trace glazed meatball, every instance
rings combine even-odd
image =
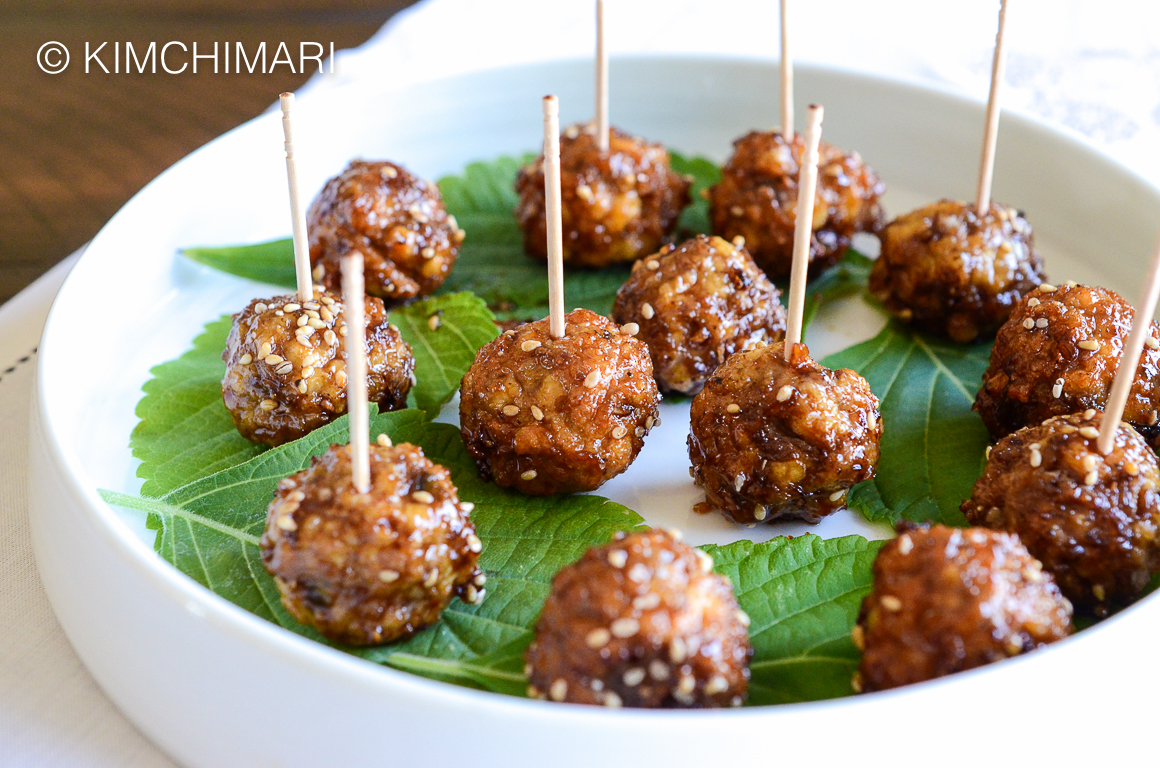
[[[798,518],[813,524],[843,506],[847,489],[875,475],[882,429],[877,401],[865,379],[850,369],[831,370],[813,361],[804,345],[795,345],[789,363],[784,360],[782,343],[733,355],[709,379],[703,391],[692,400],[688,443],[694,482],[705,491],[707,502],[696,509],[705,513],[714,507],[740,524]]]
[[[603,317],[582,308],[567,314],[564,338],[552,338],[547,318],[505,332],[479,350],[460,387],[460,421],[463,440],[482,477],[505,487],[540,496],[593,490],[628,467],[641,448],[644,436],[655,423],[659,398],[646,345]]]
[[[944,335],[961,344],[991,336],[1007,319],[1016,303],[1043,281],[1043,261],[1034,246],[1032,228],[1019,211],[993,203],[986,216],[978,217],[973,205],[957,201],[943,200],[892,220],[879,234],[882,248],[869,276],[869,290],[895,317],[926,332]]]
[[[562,208],[563,260],[566,265],[597,268],[634,260],[656,251],[675,228],[681,212],[690,202],[691,179],[671,171],[669,153],[661,146],[611,128],[608,152],[600,150],[593,125],[568,127],[561,138],[560,149]],[[543,156],[520,170],[515,187],[520,199],[515,212],[523,233],[526,253],[546,261],[547,249]]]
[[[624,325],[635,323],[640,329],[640,337],[648,346],[659,389],[695,396],[715,369],[735,352],[782,339],[786,331],[786,313],[779,300],[779,291],[756,266],[745,249],[717,237],[698,236],[677,247],[667,246],[657,255],[635,263],[631,275],[618,291],[612,312],[613,320]]]
[[[469,516],[472,504],[460,502],[448,470],[428,460],[419,447],[404,443],[391,447],[384,437],[370,448],[370,490],[360,494],[353,485],[349,445],[333,445],[321,456],[313,458],[310,467],[281,481],[268,510],[265,530],[260,542],[263,562],[275,581],[285,607],[299,622],[314,628],[331,641],[360,646],[384,643],[403,638],[437,621],[455,595],[471,603],[482,600],[484,577],[477,565],[481,545]]]
[[[972,497],[961,505],[970,523],[1017,533],[1027,548],[1053,575],[1065,595],[1077,606],[1104,616],[1110,608],[1132,601],[1160,568],[1160,471],[1155,454],[1131,425],[1119,425],[1111,452],[1105,456],[1098,452],[1097,441],[1102,414],[1091,408],[1084,413],[1052,418],[1040,425],[1024,428],[1000,440],[991,450],[983,476],[975,484]]]
[[[1079,412],[1089,408],[1104,408],[1134,320],[1134,308],[1114,291],[1071,283],[1058,288],[1043,284],[1022,300],[999,331],[974,407],[995,439],[1028,425],[1038,425],[1050,417]],[[1153,321],[1122,418],[1149,438],[1156,438],[1160,390],[1160,330]]]
[[[589,550],[580,560],[557,573],[526,655],[531,696],[575,703],[646,708],[693,708],[739,706],[747,695],[751,650],[747,630],[749,619],[738,607],[729,579],[711,572],[711,557],[678,541],[671,533],[657,530],[629,535],[620,534],[609,544]]]
[[[805,149],[804,137],[798,134],[789,142],[778,132],[753,131],[734,142],[734,153],[722,169],[721,181],[709,190],[710,216],[714,233],[731,240],[741,235],[756,262],[772,279],[787,277],[791,270],[800,165]],[[847,154],[823,141],[819,146],[818,181],[809,258],[811,275],[815,275],[835,264],[847,250],[854,232],[876,232],[885,220],[878,199],[885,191],[885,185],[856,152]]]
[[[222,383],[223,399],[240,434],[253,442],[274,446],[294,440],[346,413],[345,315],[343,303],[316,286],[315,301],[300,304],[296,295],[254,300],[235,316],[222,357],[227,366]],[[369,400],[377,403],[381,412],[405,407],[407,394],[414,382],[414,361],[410,346],[403,341],[397,328],[389,323],[382,300],[365,297],[367,384]]]
[[[396,163],[353,160],[341,174],[329,180],[311,206],[308,213],[310,255],[314,279],[337,293],[341,288],[341,257],[357,250],[363,254],[366,292],[393,306],[432,292],[442,285],[454,264],[465,235],[453,216],[447,213],[437,186],[412,174]]]
[[[1039,648],[1070,635],[1072,608],[1038,560],[1031,556],[1016,535],[979,528],[958,529],[939,525],[922,527],[903,524],[898,537],[884,544],[874,561],[872,590],[864,599],[852,637],[863,654],[860,669],[853,680],[855,690],[876,691],[929,680],[984,665]]]

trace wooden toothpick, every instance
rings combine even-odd
[[[562,338],[565,334],[563,280],[561,198],[560,155],[558,101],[554,94],[543,98],[544,130],[544,166],[549,292],[550,332],[553,337]]]
[[[361,493],[366,493],[370,487],[369,458],[369,421],[366,372],[365,323],[363,254],[357,250],[343,257],[341,262],[344,311],[347,332],[345,344],[347,385],[346,389],[353,485]]]
[[[813,227],[813,219],[817,181],[818,152],[824,110],[822,106],[814,104],[809,106],[804,153],[799,173],[798,200],[795,216],[794,244],[792,261],[787,331],[784,348],[784,357],[788,361],[791,356],[793,345],[802,341],[802,329],[809,258]]]
[[[610,133],[608,87],[608,57],[605,44],[604,27],[604,0],[596,0],[596,33],[597,37],[596,52],[596,124],[598,143],[600,151],[609,151]]]
[[[982,153],[980,164],[976,202],[976,211],[981,217],[990,209],[991,193],[1000,109],[999,95],[1005,67],[1006,55],[1004,41],[1004,35],[1006,20],[1007,0],[1000,0],[999,22],[993,59],[991,80]]]
[[[1140,298],[1136,306],[1132,329],[1119,362],[1115,379],[1102,418],[1097,446],[1100,453],[1105,455],[1110,452],[1136,375],[1145,342],[1151,333],[1151,324],[1160,294],[1160,243],[1158,241]]]
[[[295,96],[291,93],[281,93],[280,98],[287,174],[291,209],[293,241],[298,297],[301,302],[312,301],[314,298],[307,235],[307,227],[304,209],[301,203],[292,132],[292,120],[291,113]]]
[[[781,124],[782,134],[786,141],[791,141],[794,136],[793,87],[793,69],[789,41],[788,10],[789,0],[780,0],[781,47],[780,68]]]

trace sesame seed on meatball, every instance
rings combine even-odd
[[[970,523],[1017,533],[1027,548],[1055,578],[1064,594],[1077,606],[1103,616],[1113,607],[1129,603],[1141,592],[1160,567],[1160,466],[1144,438],[1128,424],[1119,424],[1110,454],[1102,455],[1096,445],[1103,414],[1091,408],[1082,414],[1054,417],[1037,426],[1026,427],[1003,438],[991,450],[984,473],[961,508]]]
[[[1043,284],[1023,298],[998,332],[974,407],[995,439],[1026,426],[1038,425],[1050,417],[1080,412],[1090,408],[1102,409],[1106,403],[1134,320],[1134,308],[1114,291],[1072,283],[1057,287]],[[1150,439],[1156,437],[1160,391],[1160,327],[1153,321],[1122,418]]]
[[[620,534],[610,544],[590,549],[579,561],[562,569],[554,578],[527,655],[530,696],[552,700],[615,707],[662,708],[694,708],[740,706],[747,695],[751,649],[748,636],[749,619],[738,606],[729,580],[712,572],[712,560],[706,554],[680,542],[671,533],[655,530],[646,533]]]
[[[640,339],[648,345],[659,389],[695,396],[715,369],[735,352],[782,339],[786,331],[786,313],[779,300],[779,291],[756,265],[742,245],[735,245],[717,237],[698,236],[676,247],[668,245],[657,254],[636,262],[629,278],[618,291],[612,311],[613,320],[623,325],[637,324]]]
[[[800,165],[805,149],[804,137],[798,133],[788,143],[780,132],[753,131],[734,141],[734,153],[723,167],[721,181],[708,191],[713,232],[729,240],[741,236],[757,264],[773,279],[787,277],[791,272]],[[878,199],[885,191],[885,185],[856,152],[848,153],[822,141],[819,147],[818,180],[809,257],[811,275],[816,275],[833,265],[842,257],[856,232],[875,232],[881,227],[884,218]]]
[[[973,205],[957,201],[943,200],[894,219],[879,234],[882,248],[869,277],[869,291],[897,318],[927,332],[944,335],[957,342],[966,343],[993,335],[1009,316],[1015,304],[1043,281],[1043,262],[1035,248],[1032,228],[1022,214],[1013,208],[993,203],[985,216],[979,217]]]
[[[698,506],[698,511],[718,510],[740,524],[798,518],[813,524],[843,506],[848,488],[875,475],[882,429],[877,400],[865,379],[850,369],[831,370],[813,361],[804,345],[796,344],[788,362],[784,359],[782,342],[771,346],[734,354],[714,374],[692,402],[688,445],[695,483],[705,491],[707,503]]]
[[[878,691],[929,680],[1025,653],[1070,635],[1072,608],[1050,576],[1015,535],[978,528],[959,529],[940,525],[918,526],[903,524],[898,537],[884,544],[874,561],[872,590],[864,599],[852,639],[864,654],[853,684],[857,691]]]
[[[223,400],[242,436],[253,442],[274,446],[294,440],[346,413],[345,313],[343,303],[316,285],[314,301],[301,303],[295,295],[255,300],[234,317],[222,357],[227,366],[222,385]],[[414,361],[410,346],[403,341],[397,328],[389,323],[382,300],[367,296],[365,302],[367,383],[368,398],[383,411],[403,408],[414,379]]]
[[[349,445],[333,445],[306,469],[281,481],[270,505],[261,544],[263,563],[274,579],[285,607],[300,623],[313,627],[331,641],[360,646],[396,641],[436,622],[455,595],[473,603],[482,600],[484,577],[476,565],[482,546],[468,515],[473,505],[460,501],[448,470],[426,458],[420,448],[407,443],[391,446],[382,438],[370,447],[370,489],[364,494],[354,488]]]
[[[315,280],[337,293],[341,288],[341,258],[356,250],[363,254],[366,291],[393,306],[433,292],[443,283],[455,263],[465,233],[445,208],[437,185],[415,176],[398,163],[353,160],[342,173],[328,181],[310,207],[308,214],[310,257]]]
[[[598,268],[634,260],[657,251],[676,226],[682,210],[689,204],[690,179],[671,170],[669,153],[662,146],[612,128],[607,152],[600,150],[593,125],[567,127],[560,140],[561,194],[563,261],[566,265]],[[543,156],[520,170],[515,186],[520,200],[515,212],[524,234],[525,252],[534,257],[547,260],[547,238],[544,187]]]
[[[463,439],[482,476],[498,485],[541,496],[594,490],[629,466],[643,445],[643,437],[654,424],[660,399],[646,345],[604,317],[582,308],[565,315],[566,329],[563,338],[552,338],[547,318],[505,332],[479,350],[460,387],[460,422]]]

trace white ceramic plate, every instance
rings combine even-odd
[[[1083,749],[1063,733],[1146,733],[1146,710],[1132,699],[1160,683],[1151,643],[1160,627],[1160,602],[1151,598],[1096,628],[1042,652],[906,690],[828,702],[720,712],[618,711],[518,700],[437,683],[357,660],[282,630],[209,593],[156,556],[140,515],[107,507],[96,488],[136,492],[140,485],[127,444],[147,369],[184,351],[205,323],[271,289],[198,266],[175,255],[182,245],[251,242],[284,235],[289,230],[279,121],[270,113],[216,140],[168,170],[125,206],[97,236],[57,297],[41,343],[34,423],[31,501],[37,558],[52,604],[77,651],[107,693],[151,739],[189,766],[443,765],[459,759],[482,765],[702,764],[740,760],[863,759],[866,750],[936,748],[944,762],[968,755],[944,747],[945,733],[1018,720],[1042,757],[1055,752],[1072,760]],[[579,61],[483,72],[409,89],[348,88],[302,98],[296,132],[304,188],[312,193],[355,156],[398,159],[428,179],[460,171],[468,161],[535,149],[540,137],[539,96],[558,92],[565,122],[587,118],[591,100],[591,62]],[[1003,120],[994,197],[1027,210],[1053,279],[1098,282],[1132,297],[1154,235],[1160,191],[1069,135],[1009,114]],[[891,186],[884,203],[892,215],[939,197],[971,197],[982,125],[981,103],[909,85],[824,69],[800,67],[796,93],[826,106],[825,139],[861,153]],[[612,94],[613,122],[681,151],[724,160],[736,135],[774,122],[774,66],[725,58],[650,58],[615,60]],[[600,492],[639,510],[650,523],[680,526],[694,543],[801,533],[799,524],[740,529],[715,516],[694,516],[690,507],[700,498],[687,476],[687,405],[667,407],[636,464]],[[818,357],[875,334],[884,319],[856,298],[825,308],[806,338]],[[825,537],[852,532],[885,536],[850,512],[808,529]],[[1000,734],[987,750],[999,755],[1021,746]],[[1134,742],[1099,739],[1102,758]]]

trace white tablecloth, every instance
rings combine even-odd
[[[101,693],[70,648],[54,618],[36,574],[28,531],[25,485],[28,411],[37,339],[51,300],[71,264],[71,258],[0,308],[0,570],[0,767],[153,768],[174,764],[136,732]],[[1010,0],[1009,62],[1005,104],[1077,130],[1145,175],[1160,181],[1160,4],[1128,0]],[[340,53],[335,74],[315,77],[308,89],[386,76],[401,81],[440,77],[484,67],[589,55],[593,49],[591,0],[428,0],[396,17],[361,49]],[[985,98],[997,9],[996,2],[933,3],[928,0],[834,0],[825,3],[796,1],[793,12],[795,58],[940,85]],[[608,0],[608,42],[611,52],[712,52],[776,58],[778,30],[774,0]]]

